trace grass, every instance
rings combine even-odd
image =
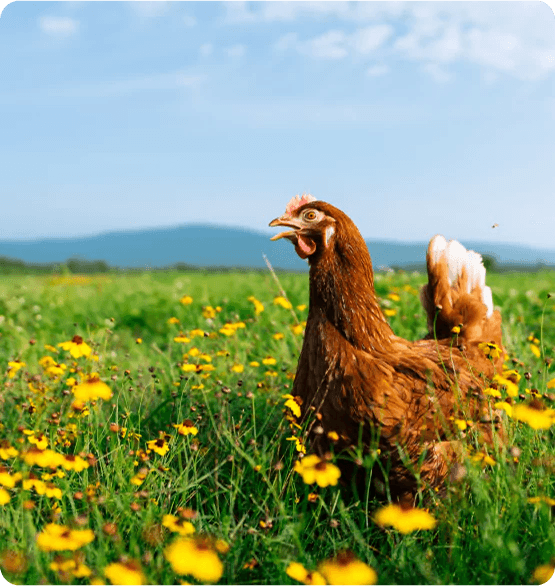
[[[280,292],[270,274],[145,273],[126,275],[66,276],[8,276],[0,284],[0,448],[14,447],[20,454],[2,459],[4,477],[22,475],[14,487],[3,488],[9,499],[0,509],[0,566],[5,577],[16,584],[101,583],[107,579],[121,583],[173,584],[195,576],[177,574],[164,551],[180,537],[163,523],[167,514],[179,518],[182,532],[190,521],[197,534],[212,538],[194,552],[182,550],[180,559],[211,553],[223,562],[220,583],[299,583],[285,573],[291,562],[300,562],[308,571],[345,549],[373,568],[382,584],[524,584],[532,582],[535,569],[555,559],[555,530],[551,500],[555,497],[555,456],[553,428],[540,430],[508,418],[509,449],[492,452],[494,464],[466,463],[467,476],[441,496],[426,493],[423,505],[437,520],[436,528],[405,534],[376,525],[371,515],[385,503],[354,497],[339,486],[306,485],[293,468],[298,457],[282,396],[290,391],[303,336],[291,328],[307,316],[308,291],[307,275],[282,274],[279,279],[293,306],[290,310],[272,302]],[[488,276],[503,317],[507,365],[520,373],[519,392],[526,401],[537,390],[548,407],[554,404],[547,383],[555,378],[555,299],[546,295],[555,292],[555,273]],[[413,340],[425,334],[425,317],[416,294],[425,277],[416,273],[377,274],[376,287],[396,334]],[[93,532],[94,540],[72,552],[42,551],[35,538],[50,523]],[[81,455],[90,466],[80,471],[44,468],[26,463],[22,455],[40,438],[58,453]],[[93,372],[110,388],[113,397],[77,405],[68,378],[81,382]],[[99,361],[84,357],[74,358],[57,344],[81,335]],[[33,478],[50,485],[51,498],[28,486]],[[163,455],[147,448],[147,442],[158,439],[170,449]],[[186,420],[199,434],[179,435],[175,426]],[[183,364],[211,365],[215,369],[188,373]],[[46,371],[53,361],[66,366],[59,376]],[[264,311],[256,315],[252,295],[264,305]],[[196,328],[209,335],[190,338]],[[182,332],[190,342],[173,341]],[[189,305],[179,301],[186,296],[193,298]],[[226,322],[242,326],[221,329]],[[218,562],[205,558],[206,567]]]

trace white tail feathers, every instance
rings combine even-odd
[[[435,266],[444,258],[447,264],[449,285],[452,286],[456,284],[463,271],[463,266],[466,274],[466,285],[467,293],[472,293],[477,287],[481,292],[481,299],[487,309],[487,318],[491,317],[494,312],[491,288],[485,285],[486,270],[483,264],[481,255],[473,251],[467,251],[464,246],[457,241],[453,240],[447,241],[442,235],[437,235],[431,239],[428,251],[428,262]]]

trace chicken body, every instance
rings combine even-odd
[[[460,432],[454,421],[475,421],[485,441],[492,443],[496,427],[492,420],[491,404],[482,391],[502,362],[502,356],[488,357],[479,343],[488,342],[502,353],[499,313],[493,311],[479,255],[464,257],[458,247],[454,259],[444,249],[442,240],[433,239],[427,252],[429,283],[423,288],[422,297],[430,328],[427,339],[411,342],[395,335],[383,315],[374,289],[371,259],[365,243],[353,222],[341,211],[327,203],[310,199],[290,202],[287,213],[269,224],[289,226],[294,230],[276,236],[290,238],[301,257],[307,258],[310,265],[310,304],[303,344],[292,393],[301,398],[302,418],[313,417],[310,427],[314,449],[322,455],[330,449],[327,433],[334,432],[340,437],[334,448],[336,452],[361,445],[379,447],[381,465],[375,478],[387,486],[392,497],[415,493],[419,486],[418,478],[427,486],[439,486],[448,474],[451,463],[461,455]],[[455,327],[461,330],[456,336],[451,330]],[[343,472],[353,472],[346,463]]]

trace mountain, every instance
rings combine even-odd
[[[169,228],[148,229],[105,233],[93,236],[74,238],[54,238],[20,241],[0,241],[0,256],[22,260],[28,263],[42,263],[63,262],[73,257],[89,260],[102,260],[115,267],[149,268],[162,267],[180,263],[202,267],[238,267],[259,268],[264,267],[263,252],[275,268],[305,270],[308,265],[297,256],[291,243],[282,239],[272,243],[269,239],[272,234],[243,229],[219,226],[191,224]],[[532,266],[540,263],[555,267],[555,251],[518,245],[483,242],[464,241],[466,247],[494,257],[499,264],[524,265]],[[404,243],[392,241],[376,241],[367,241],[375,268],[386,266],[408,267],[423,266],[427,244],[423,242]]]

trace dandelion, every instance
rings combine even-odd
[[[273,303],[275,305],[281,306],[282,308],[286,309],[290,309],[293,307],[292,306],[291,302],[284,297],[282,296],[278,296],[274,298]]]
[[[98,376],[93,375],[88,377],[86,381],[73,386],[72,391],[77,400],[85,402],[98,399],[109,400],[112,396],[112,391],[105,383],[100,380]]]
[[[188,295],[185,295],[181,297],[179,301],[184,305],[188,305],[192,304],[193,300],[193,298],[192,297]]]
[[[407,534],[416,530],[426,530],[433,529],[438,521],[426,510],[414,508],[412,506],[403,504],[399,505],[395,504],[389,504],[376,511],[373,518],[376,523],[381,526],[391,526],[403,534]]]
[[[104,573],[111,583],[117,585],[141,585],[145,583],[145,577],[139,563],[133,560],[125,560],[127,561],[117,562],[110,564],[104,569]]]
[[[184,436],[188,435],[192,435],[194,436],[198,434],[198,430],[190,419],[185,419],[182,423],[178,424],[173,424],[173,427],[177,429],[178,433],[179,434]]]
[[[59,525],[52,523],[46,525],[43,531],[36,536],[37,546],[43,551],[61,551],[65,550],[74,551],[93,541],[95,537],[93,531],[89,529],[83,530],[73,530],[63,525]]]
[[[273,337],[276,340],[280,340],[284,338],[284,334],[280,332],[277,333],[273,335]]]
[[[270,356],[268,356],[262,360],[262,363],[265,365],[274,365],[277,363],[276,359]]]
[[[308,585],[325,585],[326,581],[322,575],[318,572],[310,572],[301,564],[297,562],[291,562],[288,566],[286,570],[287,575],[293,579]]]
[[[377,573],[369,566],[360,560],[351,551],[339,552],[333,559],[321,562],[318,567],[319,571],[330,585],[363,585],[367,584],[372,585],[377,582]]]
[[[163,516],[162,525],[174,532],[179,533],[179,535],[184,536],[190,535],[195,532],[195,528],[192,523],[182,518],[179,518],[170,514],[168,514]]]
[[[291,330],[294,335],[299,335],[303,333],[304,331],[304,325],[300,324],[290,325]]]
[[[321,487],[325,487],[329,485],[334,486],[336,485],[341,474],[339,469],[335,465],[325,461],[316,455],[309,455],[299,461],[295,461],[294,470],[301,475],[305,484],[312,484],[315,482]]]
[[[175,541],[164,550],[164,555],[171,565],[174,572],[181,575],[188,575],[192,576],[197,580],[203,583],[213,583],[219,581],[223,573],[223,565],[215,550],[211,539],[199,536],[200,537],[181,537]]]
[[[459,334],[461,330],[461,327],[459,326],[455,326],[451,328],[451,332],[455,334]]]
[[[254,304],[255,311],[255,315],[258,315],[264,311],[264,305],[258,300],[253,296],[249,296],[248,299],[250,301]]]
[[[478,344],[478,348],[482,350],[487,357],[494,359],[498,358],[501,354],[501,349],[498,345],[493,342],[484,342]]]
[[[57,345],[67,352],[68,350],[73,358],[79,358],[83,356],[87,357],[90,356],[92,350],[90,346],[86,343],[84,341],[82,337],[76,334],[70,341],[62,342]]]

